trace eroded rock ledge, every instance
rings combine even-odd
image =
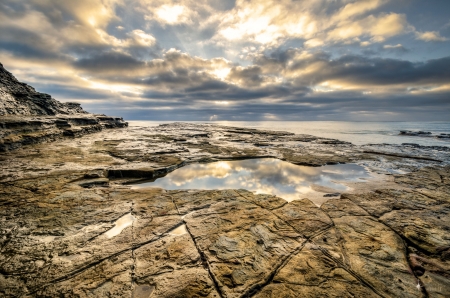
[[[336,140],[279,132],[249,130],[205,124],[177,123],[155,127],[134,127],[100,132],[47,144],[35,144],[2,154],[0,183],[0,297],[90,297],[450,297],[450,152],[442,148],[381,145],[356,146]],[[359,192],[345,193],[339,198],[331,198],[319,207],[306,198],[290,202],[271,195],[257,195],[245,190],[195,190],[173,191],[158,189],[132,189],[124,183],[161,176],[188,163],[258,157],[279,158],[295,164],[318,166],[325,164],[352,162],[364,165],[387,178],[379,182],[366,182]]]
[[[24,83],[18,81],[11,73],[4,69],[3,65],[0,62],[0,152],[3,152],[16,149],[26,145],[52,141],[66,137],[75,137],[99,131],[105,128],[125,127],[129,124],[121,118],[88,113],[77,103],[63,103],[56,100],[48,94],[38,92],[32,87]]]
[[[0,152],[14,150],[26,145],[52,142],[59,139],[70,137],[78,137],[100,131],[106,128],[121,128],[129,125],[121,117],[110,117],[105,115],[89,114],[85,114],[59,115],[55,116],[29,117],[19,116],[2,116],[0,120]]]

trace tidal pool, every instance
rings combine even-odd
[[[320,167],[312,167],[295,165],[287,162],[271,158],[232,161],[222,161],[204,164],[191,164],[176,170],[152,182],[134,185],[134,188],[149,187],[158,187],[169,190],[186,189],[245,189],[260,194],[260,193],[276,195],[288,201],[305,198],[309,199],[318,205],[331,198],[340,196],[341,192],[351,190],[344,182],[363,182],[373,176],[363,167],[355,164],[348,164],[328,165]]]
[[[137,219],[130,213],[128,213],[120,218],[115,222],[115,226],[106,232],[105,233],[105,234],[107,238],[111,238],[116,236],[120,234],[124,229],[132,225],[132,223]]]

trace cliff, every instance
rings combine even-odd
[[[64,114],[67,115],[80,113],[87,114],[78,103],[62,103],[54,99],[48,94],[38,92],[32,87],[25,83],[20,82],[0,64],[0,116],[7,115],[38,116]]]
[[[86,112],[78,103],[62,103],[53,98],[48,94],[38,92],[31,86],[25,83],[20,82],[0,64],[0,151],[7,151],[16,149],[26,145],[57,140],[66,137],[76,137],[100,131],[106,128],[126,127],[129,124],[119,117],[112,117],[101,114],[94,114]]]

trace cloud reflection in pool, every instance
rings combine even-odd
[[[158,187],[170,190],[181,189],[245,189],[259,193],[271,194],[276,195],[288,201],[307,197],[314,201],[311,197],[322,197],[326,193],[342,192],[350,189],[340,182],[363,182],[363,180],[371,177],[369,173],[365,168],[355,164],[343,164],[314,167],[300,166],[276,159],[269,158],[265,159],[255,159],[232,161],[222,161],[205,164],[191,164],[176,170],[155,181],[137,185],[134,187]]]

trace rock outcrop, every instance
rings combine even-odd
[[[32,87],[25,83],[20,82],[0,64],[0,116],[11,115],[34,116],[44,116],[62,114],[70,115],[71,114],[86,113],[78,103],[62,103],[54,99],[48,94],[38,92]]]
[[[2,167],[0,173],[0,297],[298,297],[450,297],[450,200],[450,151],[435,148],[374,145],[359,147],[346,143],[306,135],[239,129],[215,125],[176,123],[154,127],[134,127],[91,134],[75,139],[67,138],[51,144],[38,144],[3,153],[0,157]],[[378,182],[364,182],[360,191],[343,192],[340,197],[327,197],[319,207],[307,197],[289,202],[273,195],[253,193],[245,190],[166,190],[155,188],[132,189],[127,183],[162,176],[189,163],[251,158],[258,157],[277,157],[295,164],[323,165],[344,162],[360,163],[384,178]],[[260,143],[271,144],[267,146],[255,146]]]
[[[53,141],[65,137],[77,137],[86,134],[100,131],[105,128],[125,127],[128,124],[119,117],[111,117],[103,115],[91,114],[83,110],[79,103],[63,103],[54,99],[48,94],[38,92],[32,87],[24,83],[20,82],[0,64],[0,152],[17,149],[24,145]]]
[[[416,136],[425,137],[432,137],[440,139],[450,139],[450,134],[448,133],[441,133],[438,135],[434,134],[430,132],[420,131],[411,131],[403,130],[405,131],[400,131],[399,135],[408,136],[413,136],[418,137]]]

